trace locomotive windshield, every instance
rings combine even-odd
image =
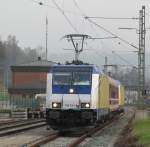
[[[91,77],[92,75],[91,68],[81,68],[83,69],[79,68],[62,68],[60,69],[55,69],[53,72],[53,85],[91,85]]]
[[[73,85],[90,85],[91,83],[91,73],[87,72],[73,72]]]
[[[68,72],[57,72],[53,74],[53,84],[56,85],[70,85],[71,84],[72,74]]]

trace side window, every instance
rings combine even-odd
[[[118,99],[118,87],[115,86],[110,84],[109,87],[109,92],[110,96],[108,97]]]

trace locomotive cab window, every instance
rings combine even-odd
[[[71,83],[71,73],[67,72],[55,72],[53,75],[53,85],[70,85]]]
[[[91,85],[91,73],[89,72],[73,72],[73,85]]]

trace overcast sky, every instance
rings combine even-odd
[[[57,9],[52,0],[42,0],[43,3],[49,6],[41,6],[33,0],[0,0],[0,35],[3,41],[10,34],[16,36],[19,41],[19,44],[22,48],[30,46],[32,48],[39,46],[45,47],[45,19],[47,14],[48,20],[48,48],[49,56],[51,53],[70,52],[62,50],[65,48],[71,47],[65,40],[61,40],[62,37],[67,34],[76,33],[67,21],[61,12]],[[67,17],[79,33],[87,34],[93,37],[106,37],[111,35],[103,31],[95,26],[84,19],[82,15],[83,13],[89,16],[112,17],[138,17],[139,9],[141,9],[142,5],[146,5],[146,27],[150,28],[150,0],[76,0],[77,3],[81,11],[77,8],[73,0],[54,0],[64,12]],[[118,27],[129,27],[138,28],[138,20],[113,20],[91,19],[101,25],[107,29],[120,36],[128,41],[133,44],[138,45],[138,36],[134,30],[130,31],[126,30],[119,30]],[[100,53],[111,53],[111,50],[136,50],[132,48],[116,39],[111,39],[109,40],[104,40],[88,41],[85,47],[91,49],[95,49]],[[150,30],[147,30],[147,40],[146,47],[147,53],[150,46]]]

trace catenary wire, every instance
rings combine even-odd
[[[102,26],[93,21],[89,18],[87,16],[81,9],[76,1],[77,0],[73,0],[74,3],[79,10],[82,14],[83,17],[91,23],[100,28],[106,32],[110,34],[115,37],[116,37],[120,40],[129,45],[137,49],[139,49],[139,48],[132,44],[127,41],[119,36],[113,33]]]
[[[103,27],[101,27],[104,31],[112,35],[116,38],[116,37],[127,44],[137,49],[137,47],[131,44],[127,41],[123,39],[117,35],[116,35],[113,33],[109,31]],[[88,19],[84,12],[83,12],[76,1],[77,0],[73,0],[73,1],[75,5],[78,9],[83,17]],[[125,59],[119,55],[118,56],[119,58],[128,64],[133,67],[136,67],[133,65]],[[95,50],[94,50],[97,54],[99,52]],[[137,18],[130,18],[131,19],[139,19]],[[117,18],[120,19],[124,19],[122,18]],[[94,24],[95,26],[95,23],[91,23]],[[126,19],[130,19],[128,18],[126,18]],[[89,22],[91,22],[90,20]]]
[[[67,21],[75,32],[78,33],[78,31],[72,23],[65,13],[58,5],[55,0],[52,0],[52,1],[57,8],[62,14]]]

